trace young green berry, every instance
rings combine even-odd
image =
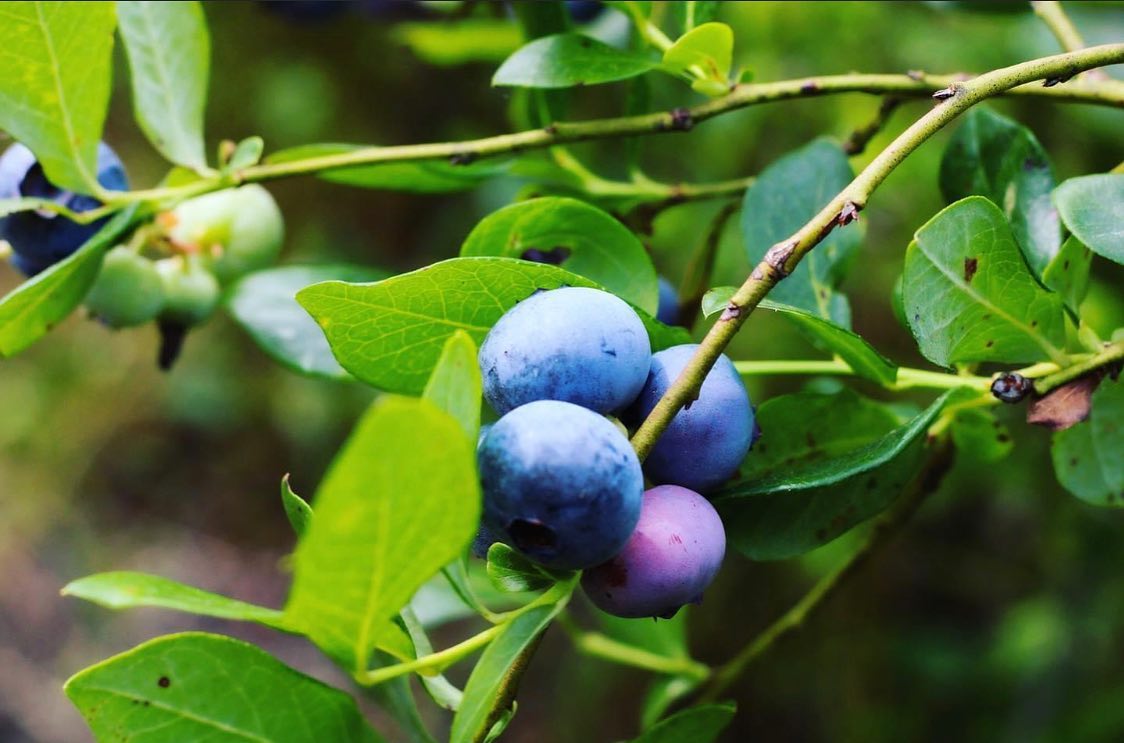
[[[186,201],[175,208],[169,234],[175,242],[196,248],[218,280],[225,284],[253,271],[265,268],[276,262],[283,242],[284,228],[281,212],[269,192],[259,185],[251,185],[215,192]]]
[[[126,247],[118,246],[109,251],[105,257],[98,275],[85,300],[85,304],[90,313],[108,326],[116,328],[132,327],[146,323],[156,318],[165,305],[164,285],[154,263]]]
[[[185,327],[196,325],[208,318],[216,308],[220,295],[220,286],[214,275],[195,257],[176,256],[158,261],[155,265],[161,279],[165,296],[165,304],[160,316],[161,321]]]

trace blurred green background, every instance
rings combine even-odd
[[[283,559],[294,543],[280,507],[277,482],[288,471],[298,492],[311,495],[327,463],[373,392],[357,386],[302,379],[270,362],[229,319],[219,317],[189,338],[183,357],[170,374],[155,370],[155,330],[115,333],[76,315],[28,352],[0,366],[0,741],[83,741],[90,736],[60,690],[69,673],[161,633],[200,628],[250,639],[306,672],[350,688],[310,644],[265,630],[157,611],[116,614],[57,595],[67,581],[96,571],[137,568],[251,601],[279,606],[288,585]],[[905,532],[801,630],[752,667],[733,693],[740,712],[724,740],[845,741],[1124,741],[1124,516],[1084,505],[1061,490],[1050,468],[1046,432],[1026,429],[1013,408],[1000,413],[1016,434],[1016,452],[997,466],[963,458]],[[407,46],[404,22],[445,25],[448,9],[421,14],[407,3],[357,2],[322,20],[297,19],[257,2],[207,2],[214,54],[207,130],[215,140],[262,134],[269,150],[316,141],[404,143],[466,138],[510,130],[511,93],[489,87],[490,75],[518,35],[488,36],[492,60],[440,67]],[[838,72],[979,71],[1058,51],[1055,40],[1023,3],[723,3],[718,15],[737,32],[736,61],[760,81]],[[304,178],[270,184],[288,220],[285,262],[343,259],[402,272],[454,254],[477,219],[514,198],[519,184],[501,181],[458,195],[428,196],[357,190]],[[664,180],[708,181],[749,175],[818,135],[842,138],[874,116],[878,99],[850,94],[755,107],[711,120],[689,133],[647,137],[642,146],[646,170]],[[653,678],[575,655],[563,633],[553,630],[524,680],[518,715],[504,740],[544,743],[615,740],[636,734],[640,700]],[[936,175],[946,130],[895,171],[864,212],[868,238],[845,288],[853,304],[856,329],[899,363],[924,366],[909,335],[893,320],[888,299],[912,231],[942,207]],[[689,611],[691,646],[699,659],[719,663],[791,605],[817,576],[842,559],[857,537],[853,533],[800,560],[755,564],[732,554],[704,604]],[[1124,159],[1121,112],[1026,99],[993,104],[1033,129],[1053,157],[1058,179],[1110,169]],[[648,242],[660,271],[674,278],[705,234],[719,202],[680,206],[662,213]],[[121,59],[106,137],[125,159],[137,188],[159,181],[165,167],[132,123],[126,69]],[[730,351],[735,358],[806,358],[815,354],[781,324],[755,315]],[[1124,273],[1098,259],[1088,307],[1102,331],[1124,324]],[[1124,7],[1119,3],[1066,3],[1088,43],[1124,39]],[[622,85],[580,91],[570,118],[620,115]],[[716,284],[740,283],[748,267],[733,218],[725,232]],[[860,167],[930,103],[907,102],[854,165]],[[668,108],[702,100],[676,81],[653,76],[653,107]],[[603,175],[619,174],[619,142],[573,148]],[[751,380],[754,400],[800,388],[809,379]],[[479,3],[473,14],[502,20],[511,14],[502,4]],[[438,645],[464,635],[464,625],[436,632]],[[3,265],[0,290],[8,291],[20,278]]]

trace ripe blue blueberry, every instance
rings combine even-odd
[[[582,579],[583,589],[592,602],[607,613],[626,618],[656,617],[671,618],[685,604],[698,602],[718,571],[724,556],[726,539],[723,524],[713,506],[697,492],[674,485],[663,485],[644,492],[640,518],[634,531],[622,551],[605,563],[586,571]]]
[[[617,553],[629,538],[639,518],[644,481],[639,461],[628,441],[609,420],[589,410],[567,402],[545,400],[528,403],[504,415],[489,432],[478,451],[479,470],[484,498],[484,524],[499,540],[514,547],[529,558],[551,569],[581,569],[602,563]]]
[[[60,215],[43,211],[23,211],[0,218],[0,238],[9,242],[14,252],[12,263],[28,276],[36,274],[70,255],[98,231],[105,220],[87,224],[77,224]],[[8,148],[0,158],[0,199],[35,197],[52,200],[78,213],[97,208],[101,203],[94,197],[60,189],[48,180],[33,153],[25,146],[17,143]],[[125,190],[129,187],[123,165],[115,153],[105,143],[99,143],[97,160],[98,182],[108,190]]]
[[[708,374],[699,392],[698,398],[679,411],[645,460],[644,471],[656,484],[675,484],[705,493],[722,484],[734,474],[753,443],[755,429],[754,412],[744,385],[731,361],[722,354]],[[634,424],[644,420],[698,349],[697,344],[684,344],[653,354],[649,376],[641,393],[627,414],[627,421]]]
[[[658,280],[659,296],[656,318],[661,322],[668,325],[676,325],[679,321],[679,299],[677,290],[667,278],[660,276]]]
[[[604,9],[604,3],[591,0],[566,0],[566,8],[574,22],[581,24],[590,22],[597,18]]]
[[[638,394],[648,374],[651,352],[648,335],[640,319],[628,304],[608,292],[588,288],[567,287],[537,293],[517,304],[504,315],[489,332],[480,349],[479,360],[483,378],[485,398],[498,413],[505,413],[523,404],[538,400],[563,400],[602,413],[607,413],[627,406]]]

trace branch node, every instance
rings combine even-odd
[[[688,131],[694,127],[694,120],[691,112],[688,108],[682,107],[678,107],[670,111],[671,120],[670,129],[678,131]]]
[[[778,276],[778,280],[785,278],[790,273],[786,266],[787,261],[793,256],[797,247],[797,242],[773,245],[766,253],[763,259],[763,263],[766,264],[776,272]]]
[[[937,91],[932,94],[932,98],[933,98],[939,101],[944,101],[955,96],[957,92],[957,87],[954,85]]]
[[[1043,82],[1043,87],[1053,87],[1059,84],[1067,82],[1077,75],[1077,71],[1068,73],[1051,77],[1047,77]]]
[[[862,208],[861,205],[849,200],[844,205],[836,219],[836,223],[840,226],[845,226],[859,219],[858,215]]]
[[[910,79],[919,82],[923,81],[925,77],[924,71],[920,70],[910,70],[905,73]]]
[[[450,164],[456,166],[466,166],[476,161],[478,156],[475,152],[467,151],[456,153],[450,156],[449,159]]]
[[[544,127],[544,132],[548,135],[552,137],[558,135],[558,127],[556,123],[552,123]]]
[[[724,309],[719,318],[719,322],[727,322],[735,319],[739,317],[741,313],[741,307],[731,300]]]
[[[821,89],[820,83],[810,80],[801,85],[800,89],[801,93],[812,93],[819,92]]]

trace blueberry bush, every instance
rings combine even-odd
[[[73,674],[64,690],[98,741],[475,741],[549,739],[532,725],[566,726],[561,713],[520,720],[519,685],[553,626],[588,663],[615,663],[645,674],[633,741],[710,741],[733,733],[743,674],[816,612],[915,512],[961,458],[998,466],[1012,455],[1015,424],[1046,448],[1058,483],[1078,500],[1107,511],[1124,506],[1124,329],[1089,288],[1106,285],[1119,296],[1124,250],[1124,164],[1063,179],[1032,129],[992,106],[1003,98],[1055,109],[1055,125],[1082,139],[1068,112],[1096,107],[1119,142],[1124,85],[1103,69],[1124,63],[1124,42],[1087,45],[1058,2],[1029,4],[1062,51],[967,74],[853,72],[759,80],[746,52],[745,9],[718,2],[261,3],[260,10],[302,26],[357,12],[393,26],[418,57],[438,67],[488,63],[509,133],[386,146],[310,140],[277,149],[255,134],[211,143],[203,127],[208,98],[235,84],[236,71],[212,69],[206,2],[9,2],[0,7],[0,130],[13,140],[0,157],[0,246],[21,281],[0,300],[0,357],[20,355],[75,312],[90,318],[89,332],[157,330],[153,359],[171,372],[204,341],[211,318],[226,313],[285,372],[376,392],[315,489],[301,496],[280,467],[280,503],[297,544],[282,566],[292,580],[281,608],[255,604],[146,572],[120,570],[73,577],[62,594],[113,609],[165,609],[304,637],[348,677],[331,686],[243,640],[207,630],[157,636]],[[396,272],[364,263],[288,262],[284,246],[300,231],[267,188],[284,181],[416,198],[489,190],[491,207],[452,243]],[[690,134],[760,105],[811,105],[846,93],[862,97],[871,114],[845,137],[810,137],[757,172],[722,181],[696,180]],[[690,653],[685,622],[729,563],[797,559],[835,543],[834,564],[775,621],[746,638],[735,608],[725,652],[704,662]],[[929,173],[945,204],[911,225],[908,246],[884,244],[878,197],[894,198],[895,171],[940,132],[945,147]],[[133,172],[105,140],[113,79],[127,77],[135,125],[166,163],[161,174]],[[908,367],[870,338],[849,294],[863,291],[875,257],[895,272],[894,290],[860,298],[913,340],[924,364]],[[716,207],[690,224],[693,244],[654,248],[664,214],[698,203]],[[665,182],[647,174],[645,150],[672,147],[678,176]],[[805,387],[762,398],[761,378],[806,376]],[[720,255],[724,235],[735,230],[745,271],[736,276]],[[744,142],[734,117],[721,136],[732,161]]]

